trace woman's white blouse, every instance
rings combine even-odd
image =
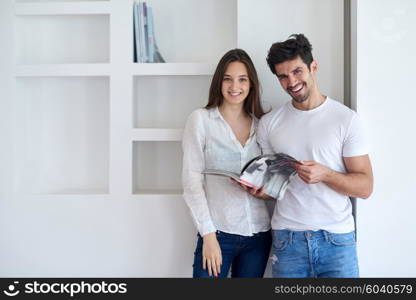
[[[198,231],[202,235],[219,230],[229,233],[250,236],[258,232],[263,232],[270,229],[270,216],[264,200],[255,198],[241,188],[237,183],[226,177],[213,175],[205,175],[201,173],[205,168],[226,170],[240,173],[245,163],[262,153],[256,141],[257,119],[253,118],[249,139],[243,147],[235,136],[231,128],[222,116],[217,108],[212,109],[198,109],[189,116],[184,131],[182,144],[183,150],[183,162],[182,179],[184,192],[183,196],[191,212],[192,217]]]

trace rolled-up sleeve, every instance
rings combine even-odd
[[[186,123],[182,139],[183,157],[182,182],[184,191],[183,196],[187,205],[189,208],[194,222],[201,236],[211,232],[217,231],[211,217],[204,188],[204,176],[201,172],[205,169],[205,156],[204,154],[206,135],[203,116],[203,112],[201,110],[197,110],[190,115]]]

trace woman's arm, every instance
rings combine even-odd
[[[186,123],[183,135],[182,143],[183,155],[182,183],[183,187],[183,194],[185,201],[189,208],[194,222],[201,236],[211,232],[215,232],[216,230],[211,218],[204,188],[204,176],[202,172],[205,168],[205,157],[204,153],[205,147],[205,132],[203,116],[199,110],[197,110],[190,115]]]
[[[204,188],[204,176],[202,172],[205,168],[205,156],[204,152],[206,143],[206,135],[203,116],[200,110],[196,110],[190,115],[186,123],[183,135],[182,145],[183,151],[183,160],[182,181],[184,193],[183,194],[185,201],[190,210],[192,218],[200,234],[203,238],[203,269],[208,268],[208,274],[216,276],[220,271],[222,260],[221,251],[216,236],[216,228],[211,218]]]

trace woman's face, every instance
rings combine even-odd
[[[247,71],[246,66],[240,62],[237,61],[229,63],[224,75],[222,82],[222,89],[221,89],[224,100],[227,104],[236,105],[243,105],[244,101],[248,95],[250,90],[250,82]]]

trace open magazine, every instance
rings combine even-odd
[[[263,188],[265,193],[273,198],[280,200],[282,198],[291,179],[297,173],[293,163],[300,163],[296,159],[284,153],[277,153],[275,154],[267,154],[258,156],[246,163],[240,174],[228,171],[211,169],[206,169],[201,173],[212,175],[219,175],[229,177],[244,185],[245,185],[251,188],[258,189]]]

